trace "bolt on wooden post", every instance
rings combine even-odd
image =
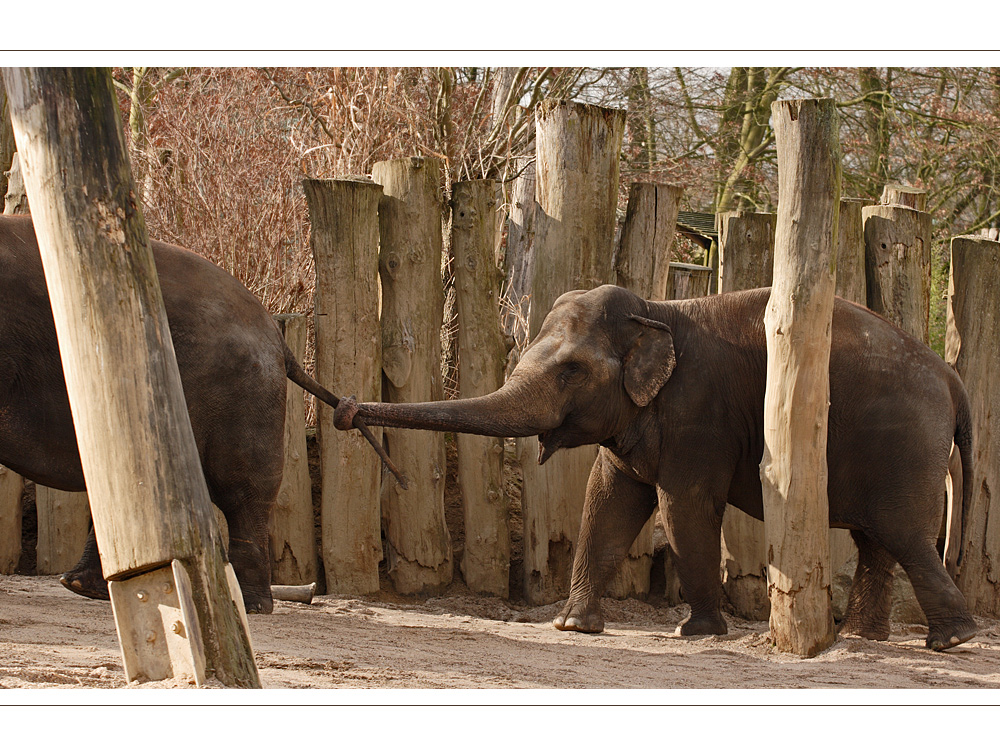
[[[193,679],[199,685],[213,677],[227,687],[259,687],[241,595],[215,522],[188,416],[146,228],[137,202],[109,70],[84,68],[3,70],[54,317],[68,392],[104,570],[109,587],[128,680]]]
[[[457,182],[452,185],[452,249],[458,317],[458,361],[459,395],[463,399],[483,396],[500,388],[503,383],[506,350],[500,325],[499,290],[503,275],[495,264],[496,228],[495,211],[496,181],[483,180]],[[462,497],[465,528],[465,544],[460,567],[469,590],[507,598],[509,592],[510,539],[508,502],[504,489],[504,439],[460,433],[456,435],[458,459],[457,478]]]
[[[531,286],[529,337],[534,338],[557,297],[570,290],[589,289],[612,281],[614,274],[612,263],[617,200],[620,150],[624,131],[625,113],[569,101],[545,100],[536,109],[536,163],[535,252]],[[523,472],[522,507],[524,523],[524,594],[528,604],[547,604],[568,596],[574,552],[589,475],[596,458],[596,445],[562,450],[542,467],[537,464],[539,446],[536,436],[519,440],[518,447]]]
[[[383,195],[381,187],[369,181],[305,179],[303,183],[309,207],[312,252],[316,271],[314,315],[316,334],[316,375],[324,386],[349,386],[361,402],[382,400],[382,355],[378,313],[379,296],[378,267],[379,242],[378,207]],[[378,566],[382,556],[380,508],[381,464],[360,434],[338,432],[333,425],[333,409],[317,403],[322,484],[321,519],[323,560],[327,593],[371,594],[379,590]]]
[[[436,158],[413,157],[375,163],[371,179],[382,186],[384,195],[379,204],[379,270],[382,287],[382,353],[385,401],[417,402],[443,399],[443,381],[441,371],[441,330],[443,314],[442,265],[442,163]],[[446,462],[443,433],[408,429],[384,429],[385,444],[399,468],[406,471],[411,484],[407,491],[392,481],[383,487],[382,512],[390,576],[397,591],[404,594],[435,593],[443,590],[452,582],[453,566],[450,536],[444,514]]]
[[[833,99],[777,101],[772,107],[778,159],[779,191],[773,284],[764,319],[768,354],[764,415],[764,451],[761,467],[765,528],[768,553],[768,594],[771,602],[770,627],[772,638],[779,650],[811,657],[833,644],[835,634],[831,607],[827,446],[831,329],[835,287],[835,250],[841,179],[838,119]]]

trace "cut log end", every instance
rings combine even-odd
[[[277,600],[311,604],[312,600],[315,595],[317,585],[315,581],[306,585],[293,586],[291,585],[275,585],[271,586],[272,597]]]

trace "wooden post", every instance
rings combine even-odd
[[[768,619],[771,608],[767,595],[766,571],[767,563],[764,523],[733,507],[727,505],[723,519],[722,554],[723,588],[737,615],[756,620]],[[718,215],[720,268],[718,279],[720,293],[770,286],[772,278],[776,219],[775,214],[729,211]]]
[[[710,292],[713,269],[707,266],[670,262],[665,298],[676,300],[707,296]]]
[[[317,380],[327,386],[347,386],[362,401],[382,401],[382,344],[378,321],[379,287],[378,277],[379,231],[378,207],[383,195],[381,187],[369,181],[305,179],[303,183],[309,206],[312,251],[316,269],[315,316]],[[360,434],[338,432],[333,425],[333,409],[317,404],[322,482],[321,524],[323,561],[327,593],[367,594],[379,591],[378,565],[382,558],[380,507],[381,466]],[[417,472],[404,467],[411,476]]]
[[[859,198],[842,198],[840,202],[840,211],[837,229],[838,233],[836,252],[836,294],[845,299],[866,306],[867,296],[865,262],[864,224],[862,218],[862,210],[867,201]]]
[[[498,291],[503,276],[495,262],[495,209],[496,181],[461,181],[452,185],[452,244],[459,325],[458,338],[459,394],[462,399],[482,396],[497,390],[503,384],[506,350],[499,324],[500,313]],[[457,433],[458,482],[462,497],[465,528],[465,544],[460,566],[467,586],[473,591],[507,598],[509,594],[510,541],[508,503],[504,489],[503,461],[503,439]]]
[[[739,211],[727,211],[719,214],[719,293],[770,286],[772,278],[776,214]]]
[[[683,187],[666,185],[633,183],[630,188],[626,214],[615,259],[616,283],[646,299],[663,299],[666,294],[670,270],[670,250],[675,232],[678,207]],[[654,514],[643,528],[629,549],[628,555],[608,585],[605,595],[616,598],[645,597],[649,595],[651,570],[653,559],[653,534],[658,514]]]
[[[536,200],[535,161],[527,158],[517,158],[514,163],[515,176],[511,184],[509,201],[510,205],[507,233],[506,255],[504,262],[506,277],[506,297],[509,310],[504,312],[504,332],[518,344],[522,344],[528,340],[527,325],[528,307],[535,254],[535,230]]]
[[[0,81],[0,197],[6,197],[8,182],[7,172],[11,165],[16,148],[10,115],[7,94],[1,78]]]
[[[902,205],[922,212],[926,211],[927,190],[923,189],[892,183],[885,185],[879,204],[884,205]]]
[[[317,576],[317,555],[313,507],[306,438],[304,391],[289,380],[286,391],[286,413],[284,439],[285,459],[282,482],[276,500],[270,528],[270,547],[272,566],[272,583],[298,585],[314,582]],[[300,364],[304,361],[307,336],[307,320],[304,314],[282,314],[274,317],[290,349]]]
[[[829,361],[835,285],[837,226],[841,177],[837,111],[833,99],[779,101],[771,105],[778,154],[779,192],[773,287],[765,314],[768,362],[764,412],[765,449],[761,465],[765,526],[769,560],[768,593],[771,602],[770,631],[777,649],[811,658],[835,642],[831,600],[826,448],[829,395]]]
[[[379,269],[382,285],[382,346],[385,401],[412,402],[442,400],[441,337],[443,304],[442,271],[442,165],[438,159],[416,157],[375,163],[371,178],[383,187],[384,195],[379,205],[380,256]],[[389,573],[397,592],[407,594],[440,592],[451,583],[453,568],[450,538],[444,515],[445,457],[443,433],[406,429],[384,429],[386,445],[396,464],[410,476],[410,489],[404,492],[396,482],[387,480],[382,499],[383,524],[387,542]]]
[[[18,155],[14,153],[10,170],[5,173],[7,184],[6,192],[4,196],[4,205],[3,214],[7,215],[16,214],[26,214],[30,212]]]
[[[128,680],[192,676],[199,685],[213,675],[225,686],[259,687],[241,596],[215,522],[187,412],[148,237],[136,198],[109,71],[90,69],[7,69],[3,72],[51,302],[84,473],[88,485],[98,545],[109,586]]]
[[[23,478],[0,464],[0,574],[13,574],[20,559],[22,534],[22,510]]]
[[[613,280],[612,256],[616,218],[619,155],[624,131],[625,112],[565,101],[545,100],[536,109],[536,246],[529,319],[529,334],[533,339],[556,299],[568,290],[590,289]],[[524,599],[531,604],[548,604],[568,596],[574,551],[589,474],[597,455],[595,445],[563,450],[543,466],[538,466],[538,440],[533,437],[519,440],[518,449],[523,472],[522,507],[524,526]]]
[[[875,205],[864,207],[862,211],[866,252],[867,306],[874,311],[925,343],[929,343],[929,323],[931,272],[931,215],[903,205]]]
[[[647,299],[662,300],[667,298],[667,288],[670,269],[670,252],[676,229],[676,223],[680,199],[684,189],[680,186],[645,183],[633,183],[630,188],[625,220],[615,260],[617,285],[627,288]]]
[[[37,522],[36,574],[43,575],[60,574],[72,569],[79,561],[90,530],[91,515],[88,494],[84,492],[71,492],[52,489],[36,484],[35,494]]]
[[[1000,359],[1000,243],[974,236],[960,236],[951,241],[951,278],[949,288],[946,347],[946,360],[955,367],[964,382],[970,397],[972,420],[976,445],[972,486],[973,493],[965,531],[963,563],[956,582],[973,613],[1000,617],[1000,501],[991,501],[991,492],[1000,491],[1000,414],[994,411],[1000,404],[1000,385],[995,376]]]

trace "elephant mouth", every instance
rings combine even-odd
[[[562,445],[557,440],[552,438],[552,431],[546,431],[538,434],[539,449],[538,462],[539,466],[543,465]]]

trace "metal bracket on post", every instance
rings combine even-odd
[[[126,678],[129,682],[187,678],[200,688],[206,683],[206,661],[188,570],[180,560],[175,559],[168,565],[121,580],[108,580],[112,606],[122,652]],[[241,592],[231,565],[227,564],[226,569],[232,595],[248,638],[250,634]]]

